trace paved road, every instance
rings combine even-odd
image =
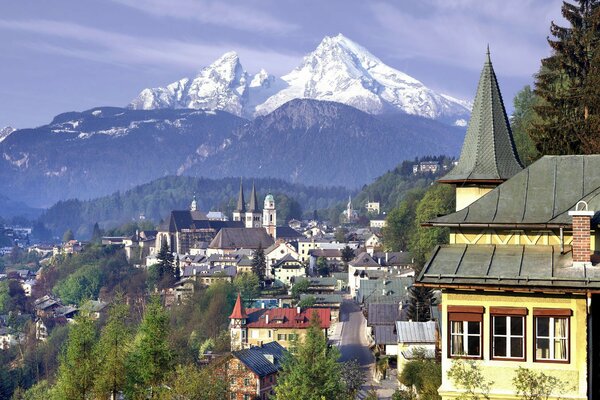
[[[368,346],[367,340],[365,336],[365,331],[366,321],[358,305],[354,301],[346,300],[342,304],[340,310],[340,321],[342,324],[341,338],[339,346],[341,354],[341,361],[347,361],[355,358],[363,367],[370,367],[374,362],[374,357]]]

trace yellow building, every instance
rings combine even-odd
[[[268,309],[244,308],[239,294],[230,319],[231,350],[237,350],[276,341],[287,350],[294,339],[302,341],[310,325],[310,320],[315,312],[320,322],[325,337],[330,326],[331,313],[329,308],[274,308]]]
[[[600,398],[600,387],[596,377],[600,376],[600,273],[600,265],[595,254],[599,216],[591,210],[600,210],[600,155],[578,156],[545,156],[526,169],[521,169],[488,52],[488,59],[483,70],[464,146],[457,166],[440,181],[457,185],[457,212],[434,219],[425,225],[450,228],[450,244],[437,247],[417,279],[417,285],[442,289],[442,383],[439,392],[443,399],[454,399],[465,391],[447,376],[454,359],[473,359],[478,364],[486,380],[492,382],[489,399],[520,399],[512,382],[519,367],[559,378],[563,384],[549,398],[587,399]]]

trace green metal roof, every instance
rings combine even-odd
[[[429,221],[434,226],[463,226],[484,224],[495,225],[552,225],[559,226],[571,224],[571,218],[568,214],[568,210],[573,210],[580,200],[586,201],[591,211],[600,211],[600,155],[575,155],[571,156],[545,156],[467,207],[457,212]],[[600,221],[600,213],[596,213],[592,222],[595,227]]]
[[[591,289],[600,289],[600,268],[596,266],[573,266],[572,255],[570,246],[565,246],[565,253],[561,253],[558,246],[491,245],[490,245],[443,245],[436,248],[432,257],[426,265],[416,281],[421,284],[444,287],[468,287],[486,286],[514,288],[518,287],[564,289],[571,291]]]
[[[471,181],[485,181],[494,182],[507,180],[523,169],[517,154],[513,138],[495,73],[490,58],[488,49],[486,61],[482,70],[465,139],[458,164],[446,175],[438,181],[442,182],[465,183]]]

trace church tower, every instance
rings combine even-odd
[[[270,192],[265,198],[264,202],[263,213],[263,226],[266,230],[268,234],[272,236],[275,241],[276,239],[276,212],[274,200],[273,196]]]
[[[246,345],[247,341],[247,332],[246,323],[248,318],[239,293],[231,315],[229,316],[230,322],[231,351],[235,351],[243,349]]]
[[[254,183],[253,181],[252,189],[249,206],[246,212],[245,224],[246,228],[258,228],[262,227],[262,217],[261,212],[258,207],[258,201]]]
[[[467,131],[458,163],[448,174],[441,178],[437,182],[454,184],[456,188],[456,211],[463,209],[523,169],[522,165],[518,156],[497,80],[491,61],[488,47],[486,58],[479,82]]]
[[[190,211],[197,211],[197,202],[196,197],[194,194],[190,207]]]
[[[240,187],[237,204],[236,208],[233,213],[233,221],[245,221],[245,217],[246,209],[243,188],[243,183],[241,178],[240,180]]]

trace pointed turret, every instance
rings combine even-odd
[[[249,206],[248,212],[257,212],[258,210],[258,204],[254,181],[253,182],[251,196]]]
[[[240,320],[248,318],[244,307],[243,306],[240,293],[238,293],[237,299],[233,309],[232,313],[229,317],[229,319],[238,319]]]
[[[240,190],[239,192],[237,204],[236,211],[241,212],[245,212],[246,210],[244,195],[243,188],[243,182],[241,178],[240,180]]]
[[[494,70],[492,65],[488,46],[485,63],[481,74],[465,139],[458,164],[446,175],[438,182],[461,184],[478,183],[499,184],[510,178],[523,169],[516,150],[513,137]]]
[[[517,153],[513,137],[497,80],[492,64],[488,45],[486,58],[479,82],[467,131],[458,164],[447,174],[437,182],[456,184],[456,211],[462,209],[470,204],[523,169]]]

